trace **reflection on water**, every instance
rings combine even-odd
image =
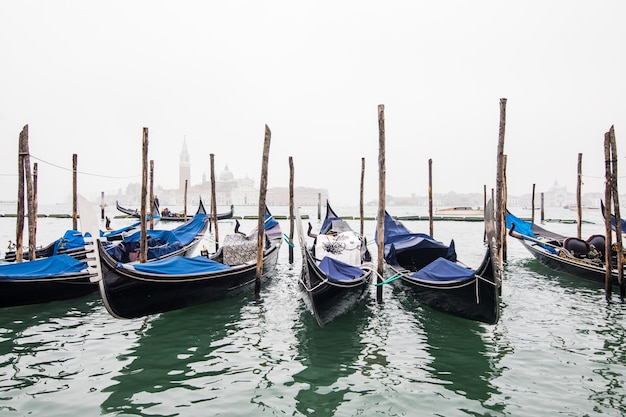
[[[625,415],[626,354],[624,349],[626,306],[616,301],[606,305],[603,287],[553,272],[535,261],[521,245],[510,244],[504,279],[502,317],[496,326],[478,324],[429,309],[392,287],[384,287],[383,303],[376,303],[373,287],[369,299],[345,317],[321,329],[302,302],[297,284],[301,264],[287,264],[288,251],[282,249],[276,275],[264,286],[258,299],[252,294],[137,320],[116,320],[107,313],[97,295],[74,300],[2,309],[0,316],[0,415],[4,417],[81,415],[150,416],[243,416],[276,415],[284,416],[423,415],[456,416]],[[482,228],[472,222],[441,222],[436,225],[437,237],[447,242],[452,236],[465,259],[482,259],[483,249],[475,241],[482,238]],[[374,222],[369,222],[367,234],[372,235]],[[57,237],[62,230],[54,230],[50,237]],[[418,223],[413,229],[420,230],[426,223]]]
[[[300,315],[296,334],[298,354],[298,359],[304,368],[293,376],[295,381],[300,383],[303,387],[296,396],[296,407],[303,415],[312,416],[331,416],[335,415],[337,408],[346,400],[346,396],[351,390],[346,384],[336,384],[340,379],[345,378],[357,371],[356,362],[364,346],[361,338],[369,316],[367,309],[364,305],[359,305],[354,309],[336,319],[331,323],[323,328],[319,326],[308,310],[303,310]]]
[[[138,338],[135,344],[125,352],[119,360],[130,358],[129,362],[119,370],[119,374],[111,378],[115,383],[102,391],[111,393],[101,406],[105,413],[116,413],[120,412],[143,415],[162,415],[154,413],[166,399],[173,400],[162,394],[168,391],[186,391],[185,395],[179,397],[176,401],[176,406],[184,406],[194,401],[203,401],[211,399],[211,394],[205,391],[201,396],[192,393],[205,386],[204,380],[226,371],[222,365],[214,369],[217,359],[213,352],[228,343],[227,336],[232,333],[240,317],[241,304],[229,299],[163,314],[145,320],[145,329],[138,333]]]

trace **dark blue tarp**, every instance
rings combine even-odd
[[[443,258],[439,258],[410,276],[422,280],[437,282],[447,282],[462,281],[472,277],[476,274],[473,270],[469,269]]]
[[[140,264],[130,264],[118,263],[118,267],[124,269],[133,269],[137,271],[162,275],[181,274],[198,274],[214,272],[229,269],[230,267],[202,256],[198,256],[189,258],[182,256],[176,256],[152,262]]]
[[[67,230],[62,238],[58,239],[55,243],[53,254],[56,255],[60,249],[70,250],[84,247],[85,244],[83,236],[78,230]]]
[[[359,277],[363,274],[363,270],[357,267],[345,263],[339,260],[325,256],[319,264],[319,268],[325,273],[329,280],[340,281],[349,281]]]
[[[196,237],[206,226],[209,217],[204,213],[197,213],[191,220],[171,230],[147,230],[148,244],[147,255],[148,259],[154,259],[176,251],[192,243]],[[135,260],[136,254],[133,253],[140,249],[141,231],[137,231],[116,244],[106,246],[106,252],[119,262],[131,262]]]
[[[208,219],[207,215],[203,213],[198,213],[189,221],[182,225],[171,230],[148,230],[147,233],[150,239],[158,239],[165,243],[169,243],[178,241],[183,246],[185,246],[192,242],[199,232],[203,230]],[[138,231],[123,239],[123,242],[139,242],[141,238],[141,232]]]
[[[38,259],[31,261],[20,262],[0,265],[0,281],[20,280],[32,278],[38,278],[51,277],[63,274],[80,272],[88,268],[87,263],[76,259],[66,254],[62,254]]]
[[[130,225],[114,230],[105,232],[101,231],[100,230],[100,235],[101,237],[105,237],[116,236],[140,226],[140,222],[137,222]]]
[[[443,256],[453,262],[457,260],[455,249],[454,241],[447,245],[434,239],[429,235],[421,233],[412,233],[400,222],[387,213],[385,213],[384,230],[384,257],[389,263],[396,264],[395,254],[410,249],[416,253],[420,251],[431,252],[434,250],[441,251]],[[376,231],[375,236],[375,241],[378,242],[378,234]]]

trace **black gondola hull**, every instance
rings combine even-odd
[[[569,257],[561,257],[548,251],[540,246],[536,244],[520,239],[520,241],[527,250],[542,264],[554,270],[572,275],[579,278],[604,284],[606,280],[606,271],[604,267],[587,261],[577,259],[573,259]],[[619,285],[618,282],[617,270],[612,270],[612,285]]]
[[[102,271],[102,279],[100,283],[100,292],[108,311],[114,316],[120,318],[134,318],[183,308],[238,295],[245,292],[256,284],[256,262],[231,268],[227,270],[207,273],[202,275],[169,275],[165,277],[152,274],[145,274],[118,268],[110,256],[101,247],[100,252]],[[275,244],[271,249],[267,250],[263,260],[262,278],[266,278],[275,268],[278,258],[278,250],[281,244]]]
[[[98,291],[98,284],[90,282],[90,274],[80,274],[63,277],[45,278],[26,280],[0,281],[0,308],[5,307],[36,304],[62,300],[66,300],[81,297]]]
[[[314,259],[307,253],[307,260],[304,268],[308,268],[305,274],[304,270],[300,282],[301,289],[306,293],[307,303],[313,312],[317,322],[320,326],[324,326],[335,319],[351,310],[365,298],[369,291],[373,274],[373,270],[366,271],[359,283],[352,283],[345,285],[339,283],[329,282],[324,273],[318,268]]]
[[[415,279],[406,274],[406,270],[397,266],[389,265],[395,273],[401,273],[403,277],[393,282],[404,291],[409,291],[419,302],[436,310],[464,318],[490,324],[498,323],[500,311],[501,286],[496,278],[489,248],[487,248],[482,264],[473,277],[462,281],[449,282],[432,282]]]

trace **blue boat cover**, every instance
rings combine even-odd
[[[208,218],[205,213],[197,213],[191,220],[182,225],[171,230],[151,230],[147,231],[149,239],[158,239],[163,243],[180,242],[181,246],[185,246],[192,242],[199,232],[204,228]],[[138,231],[123,239],[123,242],[139,242],[141,239],[141,231]]]
[[[514,230],[523,236],[525,240],[532,240],[536,242],[540,246],[546,250],[554,254],[558,254],[558,250],[549,245],[542,244],[542,243],[535,240],[537,236],[534,231],[532,222],[530,222],[520,219],[507,211],[506,218],[506,228],[510,230],[513,225],[515,225]],[[561,236],[557,234],[553,234],[545,230],[546,234],[541,236],[545,238],[550,238],[559,239]],[[539,228],[539,230],[544,231],[544,229]]]
[[[83,235],[77,230],[67,230],[63,236],[63,237],[55,241],[53,255],[56,255],[61,248],[67,250],[72,249],[81,248],[85,246]]]
[[[191,257],[175,256],[147,263],[135,264],[118,263],[119,269],[125,269],[148,273],[163,275],[192,274],[205,274],[228,269],[231,267],[202,256]]]
[[[385,213],[384,230],[384,257],[388,262],[393,264],[397,263],[394,255],[398,252],[409,249],[415,250],[416,249],[427,251],[434,250],[432,249],[446,251],[445,257],[450,261],[455,262],[457,258],[455,248],[454,241],[447,245],[434,239],[429,235],[421,233],[412,233],[400,222],[387,213]],[[376,230],[375,237],[375,241],[378,242],[378,234]]]
[[[130,225],[114,230],[105,232],[101,231],[100,232],[100,236],[102,237],[106,237],[115,236],[123,233],[133,229],[140,226],[140,222],[137,222]]]
[[[411,277],[427,281],[438,282],[453,282],[466,280],[475,276],[475,271],[462,266],[443,258],[439,258],[411,275]]]
[[[20,280],[52,277],[64,274],[80,272],[88,268],[87,263],[76,259],[66,254],[62,254],[24,262],[6,264],[0,265],[0,281]]]
[[[537,237],[533,231],[532,227],[532,223],[524,220],[520,219],[512,214],[507,212],[506,217],[506,228],[510,230],[513,225],[515,225],[514,231],[515,231],[525,236],[532,237]]]
[[[320,270],[322,270],[331,281],[350,281],[359,277],[363,274],[363,270],[355,266],[353,266],[339,260],[326,256],[321,261],[319,265]]]

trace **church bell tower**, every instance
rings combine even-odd
[[[186,138],[184,138],[182,150],[180,154],[179,167],[179,190],[184,191],[185,183],[187,180],[188,186],[191,186],[190,181],[190,156],[188,151],[186,142]]]

